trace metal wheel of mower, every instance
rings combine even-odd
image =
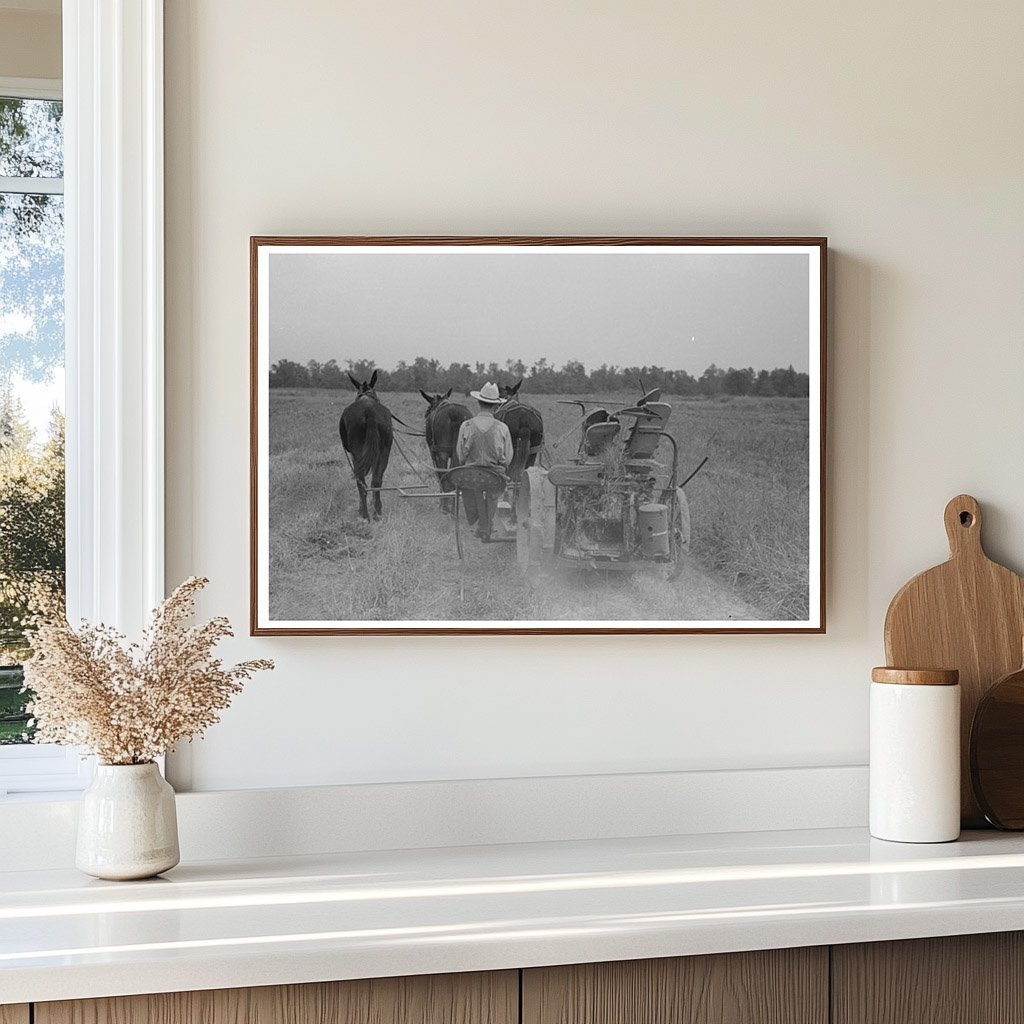
[[[534,466],[525,470],[519,482],[516,503],[517,532],[516,537],[516,555],[519,566],[524,573],[541,566],[544,556],[545,518],[548,514],[545,499],[546,471]]]
[[[675,579],[681,574],[684,561],[689,552],[691,536],[691,521],[689,505],[683,488],[677,488],[676,493],[675,512],[671,529],[671,551],[673,562],[670,573],[668,578]]]
[[[456,548],[460,561],[464,561],[464,554],[461,534],[460,529],[460,504],[461,492],[456,489],[455,496],[454,521]]]

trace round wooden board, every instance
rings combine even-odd
[[[975,797],[988,821],[999,828],[1018,830],[1024,829],[1024,669],[1019,669],[1000,680],[988,691],[979,703],[971,730],[970,747],[970,775]]]

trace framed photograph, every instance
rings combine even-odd
[[[251,239],[251,627],[253,635],[469,633],[824,633],[824,512],[826,239],[820,238],[524,237],[255,237]]]

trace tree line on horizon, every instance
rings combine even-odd
[[[269,368],[270,388],[352,389],[348,374],[362,381],[379,371],[377,390],[407,392],[413,391],[442,392],[451,387],[455,393],[467,395],[487,380],[509,384],[523,378],[522,394],[589,394],[660,389],[666,394],[713,397],[717,396],[808,397],[810,382],[809,373],[796,371],[792,365],[785,368],[763,369],[708,366],[700,376],[656,366],[624,367],[604,365],[589,371],[581,361],[569,361],[560,368],[542,358],[529,367],[521,360],[507,360],[503,367],[495,362],[441,364],[440,360],[418,357],[411,363],[402,360],[391,371],[378,367],[372,360],[346,360],[343,366],[333,359],[323,363],[313,360],[305,364],[281,358]]]

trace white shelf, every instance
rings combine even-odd
[[[863,829],[840,829],[552,842],[183,864],[162,879],[134,884],[98,883],[67,869],[0,873],[0,1003],[503,968],[1024,929],[1024,837],[992,832],[966,833],[960,843],[906,847],[870,840]]]

